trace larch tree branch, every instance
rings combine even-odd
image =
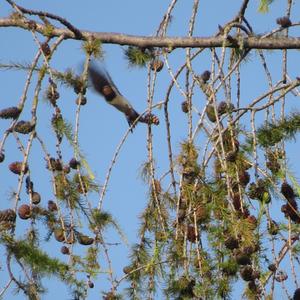
[[[226,37],[222,36],[202,37],[158,37],[130,35],[121,33],[105,32],[97,32],[81,30],[76,30],[76,33],[68,29],[63,29],[55,27],[52,24],[49,30],[49,26],[35,22],[34,30],[44,35],[55,37],[64,35],[65,39],[87,40],[91,38],[99,39],[104,44],[115,44],[141,47],[145,48],[150,47],[157,47],[161,48],[166,47],[173,49],[178,48],[214,48],[221,47],[251,49],[267,49],[272,50],[281,49],[300,49],[300,38],[296,37],[269,37],[263,37],[258,35],[245,37],[241,35],[236,37],[230,36]],[[21,18],[0,18],[0,27],[17,27],[32,31],[32,22],[26,20]],[[298,23],[293,26],[299,25]]]

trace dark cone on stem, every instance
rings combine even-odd
[[[41,49],[45,56],[49,56],[51,54],[51,50],[50,47],[48,43],[45,42],[41,44]]]
[[[40,203],[41,199],[41,197],[39,193],[37,192],[33,192],[32,195],[32,203],[36,205]]]
[[[81,163],[74,158],[72,158],[69,163],[70,168],[74,169],[78,169],[77,168],[80,164]]]
[[[21,219],[25,220],[30,218],[31,216],[31,210],[29,205],[25,204],[21,205],[18,209],[18,215]]]
[[[14,162],[9,165],[9,167],[10,171],[14,173],[15,174],[20,175],[22,171],[23,162]],[[26,174],[28,170],[28,168],[27,163],[24,167],[24,174]]]
[[[29,121],[25,121],[21,120],[22,121],[17,122],[15,126],[14,127],[14,131],[22,134],[27,134],[33,131],[33,130],[35,126]]]
[[[61,249],[61,253],[65,255],[69,255],[70,254],[69,249],[67,246],[62,246]]]
[[[235,238],[230,236],[230,237],[227,238],[224,243],[226,248],[230,250],[231,250],[235,249],[239,247],[239,243],[238,239]]]
[[[213,105],[208,105],[206,110],[206,114],[209,120],[214,123],[215,121],[216,123],[216,115],[215,110]]]
[[[206,70],[201,74],[201,78],[203,82],[203,83],[207,83],[207,81],[209,81],[211,74],[212,73],[208,70]]]
[[[190,243],[195,243],[196,241],[196,236],[195,227],[193,225],[189,225],[187,229],[187,237],[188,241],[192,242]]]
[[[152,61],[150,65],[152,71],[160,72],[163,69],[164,63],[162,60],[157,59],[157,60]]]
[[[63,242],[65,239],[64,233],[63,229],[59,228],[56,228],[54,231],[54,235],[55,239],[59,242]]]
[[[57,210],[57,206],[55,202],[51,200],[49,200],[48,203],[48,210],[52,212],[58,211]]]
[[[277,24],[284,28],[287,28],[291,26],[292,24],[291,19],[290,21],[289,17],[285,16],[283,17],[277,18],[276,21]]]
[[[94,239],[85,235],[79,234],[77,236],[78,243],[82,245],[89,245],[93,244],[94,240]]]
[[[293,188],[285,181],[284,181],[281,186],[281,192],[284,196],[289,202],[294,200],[295,196],[295,194]]]
[[[300,300],[300,288],[297,288],[294,293],[293,298],[293,300]]]
[[[188,101],[183,101],[181,104],[181,108],[184,113],[188,113],[190,110],[189,106]]]
[[[2,152],[0,152],[0,163],[2,163],[4,161],[5,157],[4,153]]]
[[[0,110],[0,118],[5,119],[16,119],[19,115],[21,111],[18,107],[11,107],[4,109]]]
[[[253,270],[251,266],[246,266],[244,267],[240,270],[240,273],[243,280],[248,281],[252,281],[254,278],[253,274]]]

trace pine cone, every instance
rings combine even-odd
[[[45,56],[49,56],[51,54],[51,50],[48,43],[45,42],[41,44],[41,49]]]
[[[11,163],[9,166],[10,171],[16,174],[20,175],[22,171],[23,162],[16,162],[18,161]],[[25,164],[24,169],[24,174],[26,174],[28,170],[28,168],[27,164]]]
[[[224,243],[226,248],[231,250],[235,249],[239,247],[239,243],[238,239],[235,238],[231,236],[227,238]]]
[[[196,236],[195,227],[193,225],[189,225],[187,228],[187,238],[191,243],[195,243],[196,241]]]
[[[59,228],[56,228],[54,231],[54,235],[55,239],[59,242],[63,242],[65,239],[64,233],[63,229]]]
[[[214,123],[215,121],[216,123],[216,117],[215,110],[213,105],[208,105],[206,109],[206,114],[209,120]]]
[[[295,194],[293,188],[285,181],[284,181],[281,186],[281,192],[287,200],[289,202],[293,202],[293,201],[295,198]]]
[[[61,253],[65,255],[71,254],[70,253],[69,248],[66,246],[62,246],[61,249]]]
[[[159,125],[159,121],[158,117],[152,114],[149,114],[145,115],[146,116],[140,118],[140,122],[148,124]]]
[[[157,60],[159,59],[155,60],[152,62],[151,62],[150,66],[152,71],[160,72],[162,69],[164,65],[164,62],[161,60]]]
[[[190,110],[190,109],[189,105],[187,101],[183,101],[181,104],[181,108],[184,113],[188,113]]]
[[[276,21],[277,24],[284,28],[287,28],[291,26],[292,24],[291,19],[290,21],[289,17],[285,16],[283,17],[277,18]]]
[[[19,115],[21,111],[18,107],[11,107],[4,109],[0,110],[0,118],[5,119],[16,119]]]
[[[297,288],[294,293],[293,298],[293,300],[300,300],[300,288]]]
[[[29,121],[25,121],[21,120],[22,121],[17,122],[15,126],[14,127],[14,131],[22,134],[27,134],[33,131],[33,130],[35,126]]]
[[[51,200],[49,200],[48,203],[48,210],[52,212],[58,211],[57,210],[57,206],[55,202]]]
[[[207,70],[205,71],[201,74],[201,78],[203,82],[203,83],[207,83],[207,81],[209,81],[211,74],[211,72]]]
[[[94,239],[85,235],[81,234],[77,234],[77,239],[79,243],[79,244],[84,245],[89,245],[93,244],[94,240]]]
[[[5,154],[2,152],[0,152],[0,163],[4,161],[5,157]]]
[[[74,169],[78,169],[77,168],[80,164],[81,163],[74,158],[72,158],[69,163],[70,168]]]
[[[241,276],[243,280],[248,281],[252,281],[254,278],[253,270],[251,266],[247,266],[243,267],[240,271]]]
[[[32,203],[36,205],[40,203],[41,199],[41,197],[39,193],[37,192],[33,192],[32,195]]]
[[[286,280],[287,280],[288,276],[286,273],[287,272],[282,271],[278,271],[277,275],[275,276],[275,280],[278,282],[282,282]]]
[[[21,205],[18,209],[18,214],[21,219],[25,220],[30,218],[31,216],[32,215],[30,206],[26,204]]]

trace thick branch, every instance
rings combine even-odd
[[[258,36],[246,37],[240,37],[236,38],[232,37],[224,43],[224,39],[222,36],[212,37],[158,37],[136,36],[118,33],[99,32],[81,31],[81,35],[75,35],[71,30],[53,27],[50,34],[52,37],[64,35],[66,39],[76,39],[85,40],[93,37],[100,40],[103,44],[110,44],[129,45],[141,47],[151,47],[190,48],[210,48],[223,47],[224,45],[229,48],[235,48],[241,46],[245,49],[300,49],[300,38],[282,37],[278,38],[270,37],[262,38]],[[0,27],[18,27],[30,30],[32,24],[22,19],[2,18],[0,21]],[[44,24],[36,23],[36,31],[45,35],[46,31],[49,36],[49,27],[46,27]]]

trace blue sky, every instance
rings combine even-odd
[[[114,32],[149,36],[154,35],[170,1],[153,0],[107,1],[30,1],[17,3],[28,8],[47,11],[64,17],[78,28],[91,31]],[[111,212],[120,225],[130,244],[137,241],[139,216],[146,204],[147,194],[147,187],[140,178],[140,167],[147,159],[146,145],[147,137],[147,127],[140,124],[128,138],[122,149],[112,173],[104,203],[104,209]],[[104,182],[109,165],[116,148],[127,129],[127,122],[119,112],[105,103],[97,94],[89,91],[87,95],[88,104],[82,107],[79,140],[81,148],[94,172],[100,185]],[[105,53],[103,62],[119,89],[131,102],[138,112],[147,109],[147,69],[130,68],[123,54],[124,48],[116,45],[102,45]],[[19,62],[31,62],[35,54],[36,46],[30,33],[19,29],[0,28],[0,63]],[[223,24],[232,18],[237,11],[241,1],[202,0],[199,6],[199,15],[195,29],[195,35],[208,36],[216,33],[218,24]],[[241,71],[242,78],[248,78],[242,82],[242,98],[245,104],[267,89],[267,83],[257,55],[252,53],[249,62],[244,65]],[[0,165],[0,209],[8,208],[13,204],[7,199],[11,189],[16,187],[17,177],[7,172],[7,165],[12,161],[22,159],[14,141],[11,137],[6,144],[6,161]],[[0,71],[1,88],[0,109],[17,104],[22,93],[25,81],[25,73],[14,71]],[[251,1],[246,17],[256,33],[262,34],[276,27],[275,21],[277,17],[282,16],[286,5],[283,1],[277,0],[271,7],[269,14],[261,14],[257,13],[258,1]],[[78,71],[85,57],[80,43],[76,41],[65,41],[50,63],[53,68],[63,71],[70,67]],[[180,106],[183,100],[180,94],[175,91],[171,93],[170,112],[172,131],[172,144],[177,154],[180,143],[185,139],[187,131],[186,117],[182,114]],[[44,205],[52,197],[50,184],[44,169],[45,164],[39,145],[34,144],[31,159],[33,178],[39,178],[35,185],[37,190],[41,192]],[[156,171],[160,177],[168,168],[166,136],[163,120],[163,110],[155,110],[161,121],[161,126],[153,127],[154,143],[154,156],[158,167]],[[186,35],[193,1],[184,0],[178,3],[169,32],[173,36]],[[54,137],[48,132],[52,111],[51,106],[41,103],[38,109],[40,124],[38,128],[42,134],[49,134],[49,149],[54,155],[55,151]],[[75,103],[76,95],[70,90],[59,87],[61,95],[60,103],[63,113],[70,122],[74,123],[76,107]],[[121,275],[128,258],[128,248],[123,245],[111,247],[112,262],[117,275]],[[156,103],[164,99],[166,89],[172,80],[165,69],[159,75],[154,98]],[[41,299],[67,299],[68,291],[55,281],[49,280],[49,292]],[[280,80],[281,62],[281,54],[275,51],[268,53],[267,59],[275,81]],[[299,163],[297,155],[299,143],[290,142],[286,148],[290,151],[289,164],[292,172],[298,176]],[[291,51],[288,64],[291,77],[299,76],[299,52]],[[194,68],[199,73],[210,68],[210,58],[207,49],[202,57],[195,62]],[[175,71],[184,59],[185,51],[178,49],[170,57],[171,66]],[[95,287],[88,299],[99,299],[99,291],[109,288],[104,281],[95,282]],[[59,251],[61,245],[55,242],[48,244],[51,254],[60,256]],[[0,6],[0,17],[7,16],[11,9],[5,1]],[[120,238],[112,231],[108,231],[107,241],[112,243],[119,242]],[[296,97],[288,96],[288,106],[293,109],[298,107]],[[66,160],[72,158],[72,149],[64,147],[64,156]],[[8,123],[0,119],[0,139]],[[89,200],[97,206],[98,195],[94,193]],[[17,220],[20,224],[20,236],[26,228],[23,221]],[[198,107],[203,106],[204,96],[200,97]],[[298,2],[292,11],[297,12],[300,8]],[[30,117],[30,106],[23,115]],[[279,217],[281,203],[277,202]],[[24,299],[21,294],[13,299]],[[0,269],[0,277],[5,276]],[[239,285],[238,289],[244,288]]]

